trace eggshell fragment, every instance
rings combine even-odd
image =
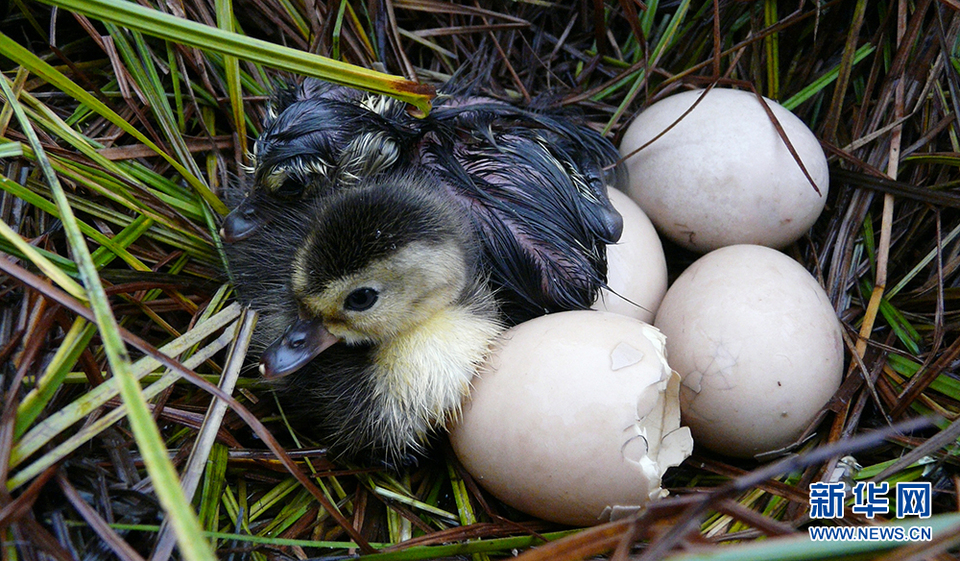
[[[764,99],[819,189],[819,194],[804,175],[753,92],[714,88],[688,114],[683,115],[703,94],[702,90],[682,92],[657,102],[638,115],[623,136],[620,151],[624,157],[666,131],[660,138],[627,159],[630,176],[630,194],[664,235],[688,249],[704,252],[724,246],[738,244],[757,244],[780,248],[794,242],[811,227],[823,209],[828,191],[829,174],[826,159],[817,139],[800,119],[772,100]]]
[[[671,365],[682,376],[681,403],[684,424],[689,425],[698,444],[730,456],[748,457],[786,447],[795,441],[837,390],[841,381],[843,361],[841,326],[823,289],[801,265],[776,250],[754,245],[738,245],[719,249],[700,258],[678,277],[665,296],[654,322],[667,338]]]
[[[607,246],[607,260],[608,264],[607,283],[609,289],[602,289],[592,309],[607,311],[636,318],[645,322],[652,323],[661,300],[667,289],[667,266],[661,241],[652,223],[636,203],[625,194],[615,189],[609,189],[608,194],[612,204],[623,216],[623,232],[618,242]]]
[[[679,427],[679,377],[666,365],[663,336],[652,326],[627,317],[603,312],[579,311],[553,314],[531,320],[508,330],[476,377],[470,399],[464,404],[461,421],[451,428],[450,438],[458,457],[477,482],[508,505],[544,519],[571,525],[596,524],[632,511],[667,493],[660,487],[661,475],[691,454],[692,442],[688,429]]]

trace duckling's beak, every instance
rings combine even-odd
[[[229,243],[233,243],[248,238],[262,226],[263,221],[257,207],[251,197],[244,200],[237,208],[232,211],[225,217],[220,231],[220,235],[223,240]]]
[[[320,319],[301,320],[289,327],[282,337],[273,343],[261,354],[259,371],[263,377],[269,379],[276,379],[292,373],[305,365],[311,360],[339,340],[326,329]]]

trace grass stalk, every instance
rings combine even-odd
[[[177,534],[181,553],[187,561],[214,561],[216,558],[209,544],[201,535],[195,514],[180,488],[178,478],[159,431],[142,394],[142,389],[130,370],[130,359],[119,333],[117,321],[111,310],[108,299],[66,196],[30,122],[6,81],[0,79],[0,86],[37,157],[41,169],[53,193],[62,221],[97,323],[107,358],[114,376],[118,379],[121,395],[129,410],[130,423],[159,498],[168,514]]]
[[[397,77],[348,64],[211,27],[144,7],[131,2],[114,2],[110,0],[40,0],[45,3],[93,17],[161,38],[263,64],[298,74],[317,77],[337,83],[345,84],[392,96],[413,105],[425,114],[429,112],[434,88],[410,82]]]

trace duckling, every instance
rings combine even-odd
[[[336,455],[377,461],[393,466],[407,463],[422,452],[431,434],[458,413],[462,398],[468,393],[473,374],[504,325],[480,267],[480,249],[466,212],[427,169],[405,168],[400,172],[364,181],[316,200],[307,231],[293,255],[287,294],[296,308],[291,327],[259,357],[262,376],[272,382],[289,412],[322,436]],[[289,227],[300,232],[303,220]]]
[[[249,237],[278,206],[324,196],[355,184],[357,178],[383,174],[390,175],[401,165],[417,165],[431,170],[460,204],[469,208],[475,233],[482,245],[482,268],[487,271],[509,324],[517,323],[549,312],[590,308],[606,279],[605,245],[619,240],[623,222],[606,195],[607,186],[623,187],[626,176],[617,151],[607,139],[573,119],[525,110],[486,97],[469,95],[441,95],[430,117],[414,121],[394,99],[334,89],[337,103],[349,97],[343,115],[326,115],[334,109],[327,89],[313,81],[307,83],[323,95],[301,94],[270,122],[256,144],[256,189],[225,221],[224,232],[240,230]],[[327,163],[334,150],[328,140],[338,138],[354,148],[345,149],[333,167]]]
[[[264,348],[278,338],[297,317],[296,303],[289,289],[290,269],[300,242],[307,234],[312,221],[310,208],[275,203],[271,198],[265,198],[258,208],[269,211],[270,220],[263,220],[258,223],[255,235],[245,236],[223,245],[228,265],[226,272],[238,302],[260,312],[249,353],[256,358]]]
[[[244,197],[223,220],[220,235],[228,244],[248,238],[286,206],[294,206],[304,199],[322,195],[331,189],[348,187],[363,177],[370,176],[410,160],[411,139],[417,135],[414,118],[408,115],[403,103],[388,97],[376,95],[314,79],[307,79],[298,87],[282,86],[269,106],[263,130],[254,144],[252,157],[253,189],[244,189]]]
[[[317,164],[325,172],[291,173],[311,166],[312,152],[301,150],[296,126],[313,101],[301,94],[303,107],[292,112],[290,104],[269,122],[257,145],[252,228],[226,245],[230,269],[240,300],[262,311],[255,351],[270,342],[261,355],[261,374],[273,383],[285,409],[319,435],[341,456],[400,465],[421,453],[430,434],[456,413],[477,364],[502,328],[547,312],[590,307],[606,277],[605,245],[618,239],[622,222],[606,196],[606,188],[623,180],[616,150],[603,137],[573,120],[533,113],[482,97],[454,96],[441,100],[432,118],[409,125],[399,114],[363,131],[396,130],[397,159],[364,168],[364,149],[344,151],[332,166]],[[291,198],[269,178],[276,168],[285,175]],[[306,128],[326,135],[320,122]],[[368,99],[364,111],[382,108]]]

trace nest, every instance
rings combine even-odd
[[[310,558],[379,552],[382,559],[510,555],[522,550],[525,559],[579,559],[600,554],[655,559],[721,550],[738,558],[820,559],[860,551],[892,558],[948,558],[960,524],[956,451],[960,411],[960,326],[952,304],[960,294],[958,68],[959,6],[954,2],[746,2],[512,2],[249,0],[235,2],[140,2],[152,10],[429,84],[443,83],[466,67],[477,88],[497,98],[578,110],[615,142],[636,112],[676,90],[717,84],[755,91],[786,105],[814,131],[830,157],[832,181],[826,210],[807,236],[785,250],[821,281],[846,331],[848,365],[843,385],[790,457],[765,463],[735,460],[700,451],[668,475],[671,495],[635,517],[584,530],[562,528],[513,511],[482,491],[442,445],[428,462],[400,473],[330,462],[320,444],[290,430],[271,394],[251,375],[238,377],[253,318],[231,301],[216,230],[222,189],[240,177],[272,89],[290,74],[276,70],[280,55],[251,42],[240,60],[211,47],[197,48],[196,32],[143,18],[117,26],[118,9],[93,1],[11,2],[0,25],[3,81],[0,205],[0,303],[0,523],[5,558],[66,559],[209,559],[210,543],[221,558]],[[834,474],[862,480],[931,482],[936,540],[913,543],[834,543],[827,550],[808,540],[809,484]],[[668,261],[674,276],[697,256],[667,245]],[[867,526],[882,521],[849,512],[835,526]],[[168,453],[193,504],[178,494],[175,472],[157,467]]]

